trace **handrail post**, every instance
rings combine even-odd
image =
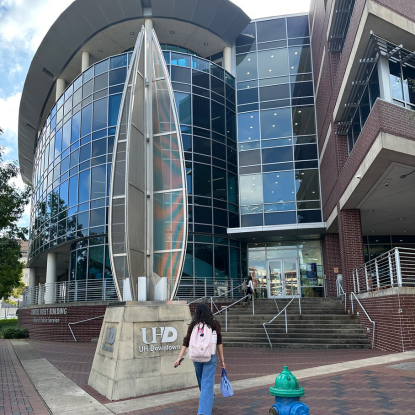
[[[227,333],[228,320],[227,315],[228,317],[228,310],[226,307],[225,312],[226,316],[225,325],[225,330]]]
[[[205,279],[205,297],[207,297],[207,286],[206,283],[207,285],[206,281],[206,277]]]
[[[288,332],[287,317],[287,310],[285,307],[285,319],[286,331],[286,335]]]
[[[78,282],[76,279],[75,284],[75,303],[77,300],[77,296],[78,286]]]
[[[58,302],[57,301],[57,284],[55,281],[54,286],[54,303]]]
[[[255,303],[255,296],[253,292],[252,297],[253,311],[253,317],[255,314],[255,306],[254,301]]]
[[[211,311],[213,314],[213,297],[210,297],[211,307]]]
[[[352,315],[354,313],[354,309],[353,298],[353,293],[350,294],[352,309]]]
[[[299,295],[299,314],[301,315],[302,314],[301,307],[301,295]]]
[[[353,284],[354,292],[356,292],[356,288],[355,275],[355,271],[353,271]]]
[[[394,284],[393,275],[393,269],[391,255],[389,250],[388,255],[389,268],[390,276],[391,286],[392,288]]]
[[[375,258],[375,269],[377,281],[377,287],[379,291],[380,289],[380,283],[379,272],[377,258]]]
[[[397,281],[398,287],[402,287],[402,276],[401,271],[400,256],[398,248],[395,248],[395,259],[396,265]]]
[[[367,267],[365,263],[365,274],[366,284],[367,292],[369,292],[369,283],[367,271]]]
[[[104,276],[103,283],[103,299],[105,302],[106,298],[106,280]]]
[[[356,268],[356,276],[357,288],[357,292],[360,293],[360,289],[359,276],[358,270]]]

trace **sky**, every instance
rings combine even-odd
[[[4,161],[18,160],[17,137],[18,113],[22,89],[32,59],[43,38],[55,20],[74,0],[0,0],[0,125],[5,132],[1,137],[0,144],[5,148]],[[310,0],[231,0],[241,8],[253,19],[288,14],[305,12],[309,10]],[[28,226],[29,218],[29,206],[20,222],[20,225]],[[23,186],[23,181],[20,179],[15,181],[18,186]]]

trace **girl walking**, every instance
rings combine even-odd
[[[252,276],[249,276],[248,279],[247,290],[246,295],[247,293],[247,296],[244,301],[244,307],[246,307],[247,301],[249,304],[250,305],[252,301],[252,297],[253,291],[254,289],[252,280]]]
[[[221,368],[225,369],[221,331],[221,327],[218,321],[215,320],[211,311],[206,304],[198,304],[195,315],[189,326],[186,337],[184,338],[182,347],[178,358],[175,363],[175,367],[179,365],[182,358],[191,340],[193,330],[197,330],[198,336],[204,337],[204,331],[210,329],[213,333],[214,340],[216,331],[217,346],[219,353],[221,364]],[[216,365],[216,355],[214,352],[215,347],[213,347],[210,361],[206,362],[193,362],[200,391],[200,395],[198,415],[211,415],[212,411],[214,395],[214,381]]]

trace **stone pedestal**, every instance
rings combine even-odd
[[[197,386],[197,382],[192,361],[186,358],[178,368],[174,368],[174,363],[178,356],[191,318],[189,307],[185,301],[164,302],[152,301],[150,302],[132,302],[118,303],[107,307],[88,383],[92,387],[110,400],[117,400],[190,387]]]

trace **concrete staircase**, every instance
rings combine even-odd
[[[285,317],[283,312],[272,324],[266,326],[274,348],[302,348],[325,349],[354,349],[371,348],[371,343],[355,315],[345,314],[343,304],[340,299],[328,298],[305,298],[301,300],[302,315],[299,314],[298,299],[294,300],[287,309],[288,333],[285,332]],[[224,346],[243,347],[270,347],[262,324],[269,321],[279,313],[273,299],[256,299],[255,304],[255,315],[252,314],[252,304],[246,308],[239,304],[228,310],[228,332],[225,331],[225,312],[215,316],[221,325],[223,342]],[[286,306],[290,299],[276,299],[280,311]]]

